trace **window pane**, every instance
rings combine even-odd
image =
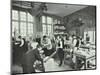
[[[48,34],[51,34],[52,30],[52,26],[50,25],[48,25]]]
[[[52,18],[51,17],[47,17],[47,24],[52,24]]]
[[[85,31],[84,33],[84,37],[86,41],[86,35],[87,33],[90,38],[90,42],[95,43],[95,35],[94,37],[95,32],[93,31]]]
[[[54,22],[54,24],[57,24],[57,19],[55,19]]]
[[[26,21],[26,12],[20,12],[20,20],[22,21]]]
[[[22,22],[20,24],[20,30],[21,36],[26,36],[26,23]]]
[[[18,20],[18,11],[14,10],[12,10],[12,19],[14,20]]]
[[[34,17],[30,14],[28,12],[28,20],[29,22],[33,22]]]
[[[46,17],[44,16],[42,16],[42,23],[46,23]]]
[[[93,42],[93,31],[88,31],[88,34],[90,38],[90,42]]]
[[[14,22],[13,20],[12,25],[12,33],[17,32],[15,33],[19,33],[19,27],[18,22]]]
[[[46,25],[43,24],[42,27],[43,25],[43,35],[47,34],[46,33]]]
[[[89,32],[85,31],[84,31],[84,40],[86,40],[86,34]]]
[[[60,20],[58,20],[58,24],[60,24]]]
[[[33,23],[28,23],[28,35],[32,35],[33,33]]]

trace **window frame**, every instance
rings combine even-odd
[[[18,22],[19,26],[18,24],[18,34],[21,34],[21,22],[26,23],[26,29],[25,36],[21,35],[24,37],[29,35],[31,33],[27,33],[31,30],[28,30],[28,23],[29,23],[33,24],[33,25],[32,29],[33,27],[32,33],[34,33],[34,23],[35,25],[34,19],[34,15],[33,17],[29,12],[16,10],[13,9],[12,12],[12,24],[14,22]],[[21,20],[20,12],[22,12],[26,13],[25,17],[26,15],[26,20]],[[17,19],[13,19],[13,11],[17,11],[18,13],[18,21]],[[31,15],[33,19],[34,20],[30,21],[28,19],[28,14],[30,14]],[[12,25],[13,27],[13,24]],[[12,28],[12,30],[13,30],[13,29]]]
[[[45,23],[43,23],[43,21],[42,21],[42,29],[43,31],[42,32],[47,32],[45,34],[43,33],[43,35],[49,35],[49,33],[53,33],[53,18],[49,16],[45,16],[44,14],[42,17],[44,16],[46,18],[45,20]],[[50,17],[52,19],[52,23],[51,24],[48,24],[48,22],[47,22],[47,17]],[[46,25],[46,31],[43,30],[43,25]],[[51,31],[49,32],[49,28],[48,28],[48,25],[50,25],[51,26],[51,29],[50,29]],[[42,19],[43,20],[43,19]]]

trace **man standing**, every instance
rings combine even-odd
[[[73,51],[73,55],[77,50],[77,44],[76,46],[77,42],[77,39],[75,35],[74,34],[72,43]],[[74,54],[72,59],[73,63],[76,63],[76,56]]]
[[[57,51],[60,62],[59,65],[60,67],[62,65],[64,57],[63,44],[61,37],[58,36],[57,39]]]

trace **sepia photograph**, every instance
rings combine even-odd
[[[97,65],[96,60],[96,12],[96,6],[94,5],[90,5],[72,4],[62,3],[42,2],[17,0],[11,0],[11,73],[12,75],[25,74],[44,73],[55,72],[75,71],[88,70],[96,70]]]

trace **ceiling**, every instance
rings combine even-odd
[[[53,3],[46,3],[47,9],[48,10],[44,12],[46,13],[56,15],[62,17],[66,16],[77,11],[86,7],[88,6],[84,5],[77,5],[63,4],[59,4],[55,3],[57,4]],[[14,1],[12,4],[16,5],[20,7],[21,6],[23,8],[27,8],[28,9],[32,8],[31,5],[33,3],[34,5],[34,9],[38,9],[40,4],[42,3],[38,2],[29,2],[21,1],[22,2],[18,1]]]
[[[88,6],[77,5],[73,5],[63,4],[46,4],[48,9],[47,13],[54,14],[62,17],[68,15],[77,11],[86,7]]]

